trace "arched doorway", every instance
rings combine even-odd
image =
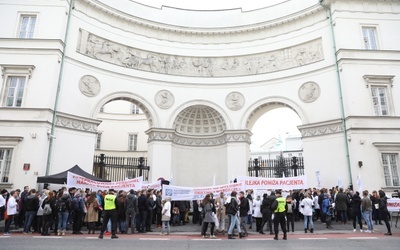
[[[129,178],[134,178],[142,176],[145,181],[149,181],[149,166],[147,160],[148,153],[147,136],[145,132],[149,129],[153,122],[152,116],[149,110],[138,100],[131,97],[120,96],[111,98],[102,103],[96,116],[96,119],[101,120],[101,124],[98,126],[95,145],[95,150],[93,172],[94,175],[113,181],[120,181]]]
[[[250,148],[250,158],[248,162],[248,175],[259,177],[286,177],[304,175],[304,158],[302,138],[298,126],[302,125],[302,120],[297,110],[288,105],[287,103],[273,101],[275,102],[266,102],[257,107],[250,114],[246,124],[248,129],[252,132],[252,136]]]

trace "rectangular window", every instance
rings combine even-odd
[[[131,104],[131,114],[139,114],[140,112],[140,110],[138,106],[134,104]]]
[[[128,149],[128,151],[137,151],[137,134],[129,134]]]
[[[376,32],[376,28],[374,27],[362,27],[363,38],[364,42],[365,49],[370,50],[376,50],[378,49],[377,46]]]
[[[376,116],[385,116],[389,115],[388,108],[387,96],[386,91],[386,87],[383,87],[371,86],[372,100],[373,100],[374,110]]]
[[[9,177],[11,164],[12,156],[12,149],[0,149],[0,183],[9,183]]]
[[[95,149],[101,149],[101,139],[102,133],[97,133],[96,136],[96,142]]]
[[[37,19],[35,15],[22,15],[21,18],[21,20],[19,32],[19,38],[33,38],[34,31],[36,23],[36,19]]]
[[[397,159],[398,155],[396,154],[383,153],[381,154],[382,158],[382,162],[384,174],[385,182],[386,186],[400,186],[399,176],[398,163]]]
[[[9,107],[21,107],[23,95],[24,94],[25,82],[26,77],[8,77],[6,86],[4,102],[4,106]]]

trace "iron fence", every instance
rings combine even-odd
[[[144,181],[148,181],[150,166],[147,166],[147,158],[143,157],[127,157],[107,156],[103,154],[98,155],[100,156],[94,156],[93,165],[93,175],[105,179],[112,181],[121,181],[126,179],[130,179],[142,176]]]
[[[268,178],[283,177],[283,175],[286,177],[292,177],[297,176],[304,175],[304,164],[303,157],[293,157],[291,158],[285,158],[273,159],[259,160],[257,159],[249,161],[248,170],[249,176],[254,177],[263,177]]]

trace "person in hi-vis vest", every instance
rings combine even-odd
[[[287,241],[286,222],[286,214],[287,208],[286,199],[284,199],[281,195],[281,190],[278,190],[275,192],[277,197],[274,202],[272,206],[274,210],[274,231],[275,235],[274,240],[278,240],[279,224],[281,225],[281,228],[284,234],[283,239]]]
[[[99,237],[101,240],[103,237],[103,235],[107,227],[107,225],[110,218],[111,220],[111,228],[112,234],[111,238],[113,239],[118,238],[116,234],[117,230],[117,215],[118,217],[117,210],[117,200],[113,189],[110,189],[108,193],[104,198],[104,202],[103,219],[101,230]]]

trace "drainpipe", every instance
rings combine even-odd
[[[55,124],[57,116],[59,100],[62,82],[64,70],[65,58],[65,53],[67,42],[69,31],[70,22],[71,16],[72,11],[74,7],[74,0],[70,0],[66,28],[63,44],[62,56],[60,64],[60,69],[59,73],[58,80],[56,95],[53,111],[53,115],[51,129],[49,136],[49,144],[47,161],[46,168],[46,176],[49,175],[50,170],[50,166],[53,148],[54,139],[55,139],[54,135],[55,129]]]
[[[350,158],[349,147],[347,137],[348,139],[345,117],[345,113],[343,100],[342,89],[341,77],[340,77],[338,61],[335,35],[333,25],[331,7],[330,9],[329,3],[325,4],[324,3],[325,0],[319,0],[319,4],[326,9],[327,9],[329,20],[332,38],[332,42],[334,53],[335,60],[335,64],[337,79],[337,83],[339,91],[339,95],[341,111],[341,119],[343,130],[346,153],[346,158],[348,170],[349,179],[350,183],[348,184],[353,185],[352,180],[352,176]]]

